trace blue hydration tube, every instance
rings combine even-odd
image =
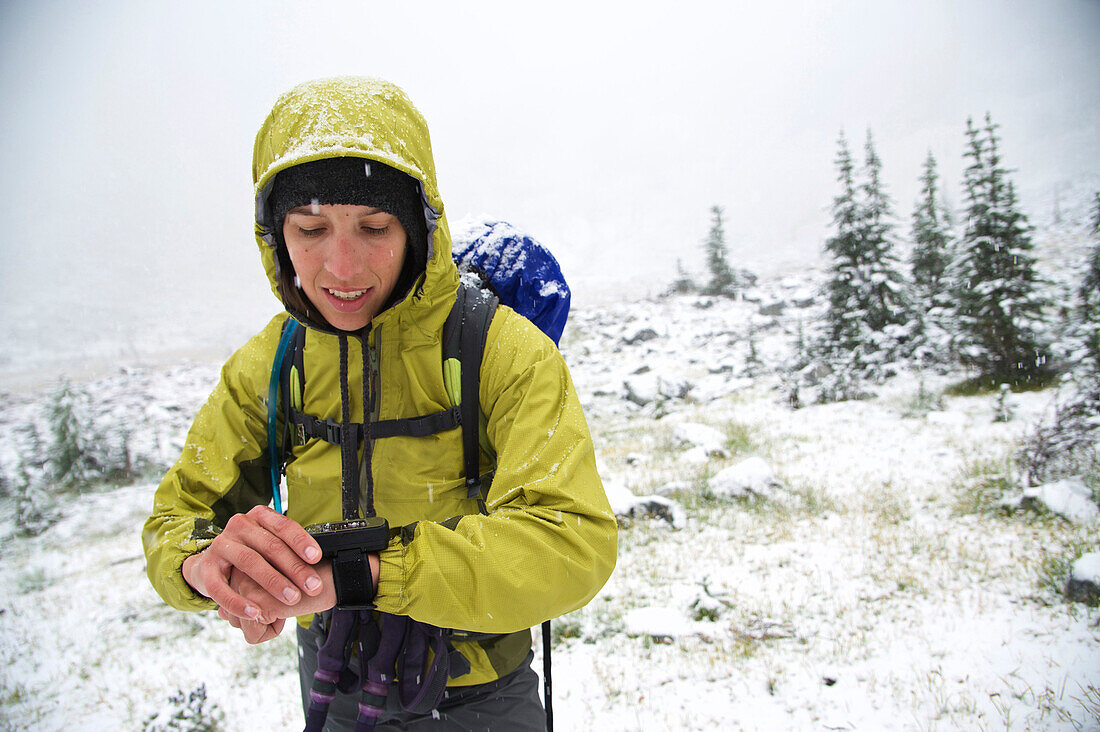
[[[274,510],[279,513],[283,513],[280,493],[279,458],[277,446],[277,428],[276,419],[277,415],[278,391],[282,366],[286,351],[293,336],[299,324],[292,317],[279,342],[275,356],[269,385],[268,400],[268,421],[267,425],[268,443],[268,452],[271,480],[271,486]]]

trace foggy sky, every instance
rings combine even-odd
[[[1100,181],[1100,0],[780,2],[644,4],[625,13],[619,3],[452,3],[150,2],[27,2],[0,4],[0,205],[6,230],[0,245],[0,370],[57,349],[110,355],[242,341],[278,309],[258,262],[252,231],[251,151],[254,134],[278,94],[304,79],[340,74],[378,75],[402,85],[427,118],[448,217],[487,213],[510,220],[552,247],[583,304],[616,284],[655,293],[671,280],[676,261],[701,268],[699,245],[709,226],[709,206],[722,205],[734,263],[767,272],[816,261],[828,229],[837,135],[843,129],[859,162],[867,129],[874,134],[902,234],[906,234],[923,161],[929,150],[939,159],[946,195],[958,204],[966,119],[990,112],[1001,128],[1003,154],[1034,220],[1047,212],[1055,187]],[[114,352],[89,345],[106,337],[116,345]]]

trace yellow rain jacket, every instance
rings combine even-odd
[[[471,663],[472,671],[450,682],[455,685],[483,684],[515,669],[531,649],[530,627],[585,605],[605,583],[615,564],[617,528],[597,473],[592,441],[568,369],[554,344],[527,320],[501,305],[490,327],[480,373],[480,407],[487,421],[486,435],[496,454],[496,472],[487,497],[488,515],[479,514],[476,500],[467,498],[460,428],[427,437],[387,437],[373,442],[374,509],[394,527],[402,527],[382,553],[376,604],[379,610],[447,628],[502,636],[454,644]],[[376,420],[427,415],[451,407],[442,372],[441,333],[459,284],[425,122],[401,90],[383,81],[338,77],[304,84],[282,96],[257,134],[252,174],[261,208],[275,174],[291,166],[328,157],[353,156],[378,161],[413,176],[421,183],[429,239],[426,270],[409,292],[373,319],[367,345],[379,395]],[[280,314],[226,361],[217,386],[196,417],[181,455],[159,486],[143,535],[149,580],[168,604],[182,610],[213,610],[214,602],[195,593],[181,575],[183,559],[205,548],[231,515],[270,501],[266,419],[270,372],[286,313]],[[302,525],[341,520],[341,459],[339,446],[311,439],[293,447],[287,469],[288,515]],[[338,335],[309,327],[303,352],[305,381],[302,411],[321,419],[342,419]],[[362,422],[362,344],[349,336],[348,376],[352,422]],[[276,295],[275,253],[261,213],[257,213],[257,240],[264,266]]]

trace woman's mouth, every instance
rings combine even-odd
[[[363,306],[365,299],[371,291],[371,288],[356,290],[340,290],[328,288],[324,288],[324,292],[328,297],[328,301],[337,311],[350,313],[356,312]]]
[[[356,300],[366,294],[369,290],[340,291],[331,289],[327,289],[327,292],[334,297],[342,301],[348,302]]]

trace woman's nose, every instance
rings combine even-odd
[[[332,247],[326,260],[325,267],[333,275],[342,280],[352,280],[362,269],[362,253],[359,244],[351,233],[340,231],[334,237]]]

